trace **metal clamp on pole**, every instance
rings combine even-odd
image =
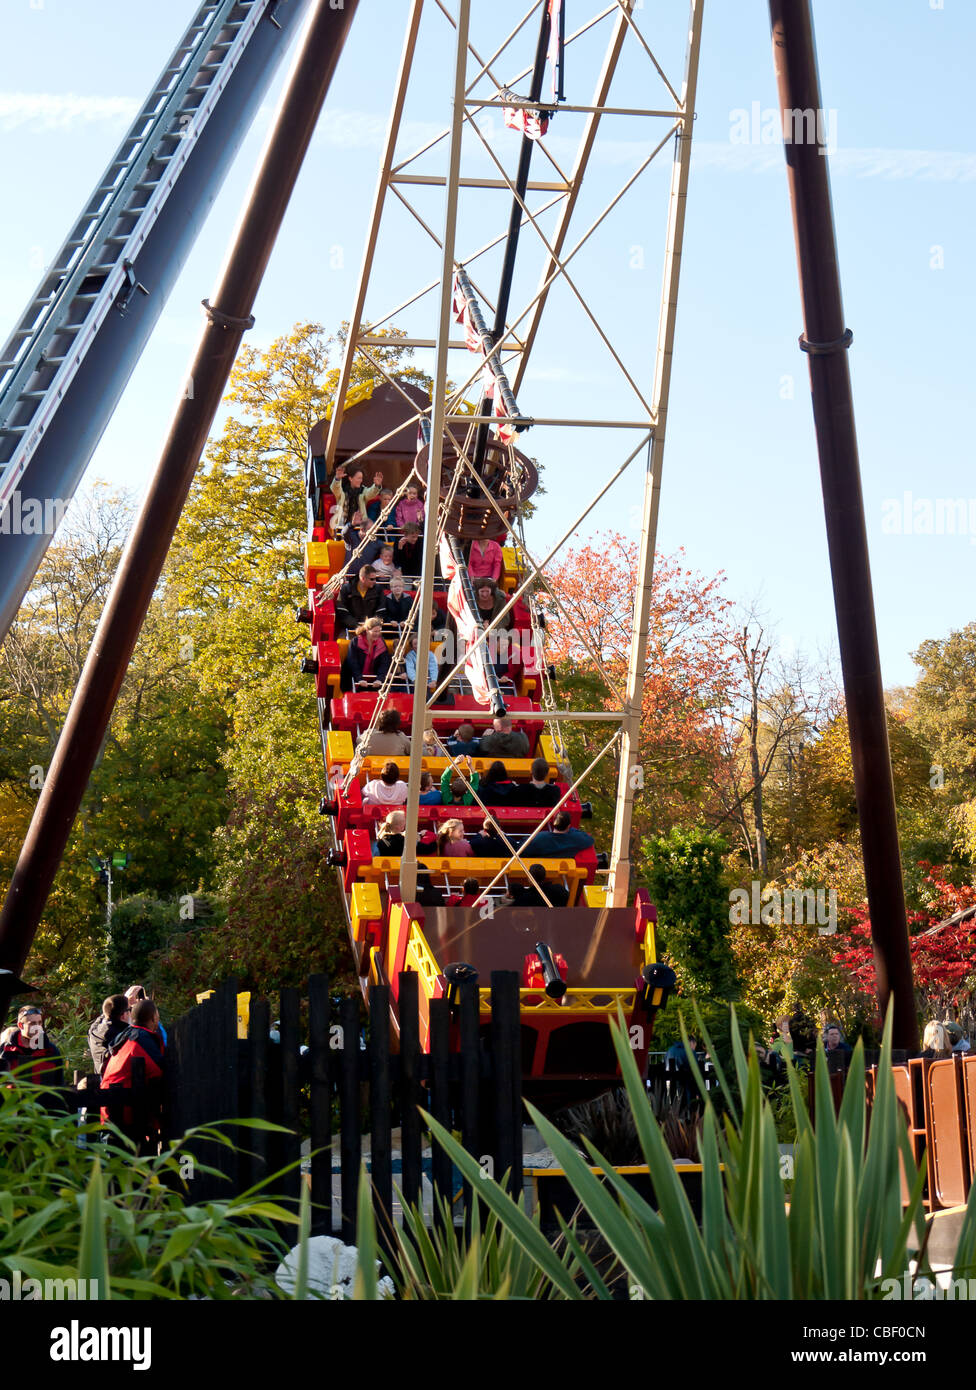
[[[805,336],[801,334],[798,340],[800,349],[812,355],[826,355],[849,348],[853,340],[853,332],[848,328],[841,337],[832,341],[823,343],[811,342]]]
[[[209,299],[205,299],[201,302],[208,320],[216,326],[226,329],[233,329],[241,332],[248,331],[254,327],[256,321],[253,314],[240,318],[226,314],[211,305]]]

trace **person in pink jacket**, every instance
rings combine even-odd
[[[502,549],[495,540],[472,540],[468,562],[468,573],[472,580],[486,578],[497,584],[500,577],[503,565]]]
[[[395,511],[395,519],[397,527],[401,529],[408,523],[412,523],[422,528],[424,523],[425,509],[425,504],[419,497],[418,487],[414,484],[407,486],[404,499],[399,502]]]

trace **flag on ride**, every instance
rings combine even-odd
[[[467,654],[464,667],[465,675],[471,686],[474,698],[478,704],[488,706],[491,702],[485,663],[485,643],[475,646],[478,622],[467,603],[447,537],[441,537],[439,552],[442,574],[449,584],[447,599],[447,608],[455,621],[459,639],[467,645]]]
[[[493,413],[495,417],[506,417],[508,413],[494,377],[487,365],[482,374],[483,391],[485,396],[493,401]],[[517,432],[514,423],[505,418],[495,427],[500,443],[507,446],[515,442]]]
[[[466,346],[472,352],[483,353],[484,349],[481,338],[475,326],[471,316],[469,302],[455,274],[453,285],[452,310],[456,322],[464,326]]]
[[[528,109],[519,103],[526,100],[508,88],[502,88],[499,93],[500,98],[513,103],[503,109],[504,126],[518,131],[529,139],[537,140],[546,135],[553,112]],[[564,15],[563,0],[548,0],[549,38],[547,57],[551,71],[551,99],[555,103],[562,99],[561,80],[564,43],[562,22]]]
[[[520,132],[529,139],[538,140],[546,134],[549,122],[549,114],[519,106],[517,107],[504,107],[503,116],[505,126]],[[515,96],[515,94],[504,92],[503,96]]]

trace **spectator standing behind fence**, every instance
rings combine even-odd
[[[928,1059],[943,1059],[951,1056],[951,1048],[946,1030],[943,1024],[933,1020],[926,1024],[923,1035],[923,1048],[921,1056]]]
[[[139,1001],[151,998],[149,994],[142,985],[137,984],[130,987],[125,991],[125,995],[129,1002],[131,1012]],[[167,1035],[157,1011],[157,1028],[165,1047],[167,1041]]]
[[[88,1032],[88,1044],[95,1072],[100,1076],[103,1069],[111,1047],[131,1024],[131,1008],[129,999],[123,994],[116,994],[104,999],[100,1016],[92,1022]]]
[[[824,1046],[830,1060],[831,1053],[849,1057],[852,1052],[850,1045],[845,1040],[842,1029],[835,1023],[830,1023],[824,1031]]]
[[[37,1084],[59,1084],[62,1078],[62,1060],[59,1050],[44,1028],[43,1011],[37,1005],[24,1005],[18,1011],[16,1028],[10,1031],[0,1049],[0,1071],[18,1072],[21,1079]]]
[[[953,1020],[948,1020],[944,1026],[952,1052],[965,1053],[970,1052],[970,1043],[961,1024]]]
[[[132,1023],[118,1038],[111,1048],[100,1083],[102,1090],[116,1087],[131,1091],[133,1087],[133,1061],[138,1058],[144,1062],[146,1090],[138,1106],[123,1106],[120,1123],[119,1116],[111,1117],[118,1128],[141,1149],[151,1150],[158,1141],[160,1131],[161,1091],[157,1083],[162,1079],[164,1062],[164,1044],[159,1032],[159,1013],[153,1001],[143,998],[136,1003],[132,1011]],[[110,1120],[108,1109],[102,1108],[102,1123]]]

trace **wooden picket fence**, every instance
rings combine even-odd
[[[358,998],[332,999],[327,976],[310,976],[304,1005],[298,989],[282,989],[276,1016],[268,999],[251,999],[246,1039],[237,1038],[237,984],[232,979],[169,1028],[164,1087],[164,1135],[177,1140],[196,1126],[246,1117],[283,1125],[284,1134],[236,1126],[234,1149],[195,1138],[182,1147],[195,1158],[191,1195],[197,1200],[242,1192],[271,1177],[270,1190],[294,1210],[303,1178],[310,1186],[314,1234],[336,1234],[353,1244],[364,1132],[369,1134],[369,1170],[378,1229],[388,1232],[394,1211],[394,1130],[400,1129],[398,1186],[404,1206],[420,1205],[425,1170],[432,1185],[435,1209],[441,1196],[467,1217],[476,1198],[466,1184],[461,1189],[450,1160],[435,1143],[425,1163],[422,1107],[448,1130],[459,1132],[463,1146],[516,1193],[522,1188],[522,1124],[519,977],[514,971],[491,975],[491,1017],[483,1037],[477,984],[463,985],[456,1006],[440,999],[429,1003],[429,1052],[421,1051],[418,976],[410,971],[399,976],[399,1037],[395,1047],[391,1032],[389,985],[370,990],[368,1039],[364,1042]],[[333,1220],[334,1166],[338,1166],[339,1219]],[[312,1151],[303,1173],[300,1165],[303,1136]],[[280,1043],[271,1039],[271,1024],[277,1018]]]

